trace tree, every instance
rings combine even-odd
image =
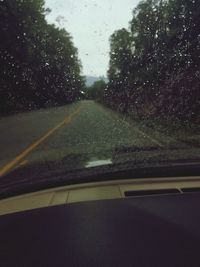
[[[200,74],[199,70],[200,64],[200,2],[197,0],[192,1],[188,0],[146,0],[140,2],[133,12],[133,17],[130,23],[129,30],[123,29],[115,32],[110,39],[110,63],[108,73],[109,80],[108,89],[105,94],[105,103],[126,113],[131,112],[137,113],[140,118],[152,116],[157,116],[176,118],[183,120],[193,119],[197,118],[200,111]]]
[[[81,89],[84,85],[84,80],[81,74],[81,65],[78,56],[78,52],[74,45],[71,37],[69,33],[63,29],[56,28],[54,25],[49,25],[45,19],[45,14],[50,11],[45,9],[43,0],[15,0],[0,1],[0,33],[1,37],[0,50],[0,61],[1,67],[0,74],[2,78],[0,82],[0,112],[5,113],[20,110],[24,110],[49,106],[60,105],[74,101],[79,97]]]
[[[86,98],[89,99],[97,100],[102,101],[106,87],[106,84],[104,80],[99,80],[95,82],[94,83],[94,84],[86,89]]]

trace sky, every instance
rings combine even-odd
[[[109,62],[109,38],[114,31],[123,28],[128,28],[132,15],[133,8],[138,4],[139,0],[46,0],[46,7],[50,8],[51,12],[47,17],[48,23],[53,23],[60,27],[65,28],[70,33],[73,38],[74,45],[78,48],[79,60],[80,58],[83,68],[83,75],[100,76],[106,76]]]

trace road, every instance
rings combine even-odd
[[[73,104],[61,107],[28,112],[0,118],[0,175],[4,175],[21,166],[29,165],[35,162],[42,162],[59,161],[64,158],[67,160],[70,156],[74,155],[74,161],[76,161],[76,155],[92,155],[94,162],[98,153],[103,156],[98,160],[103,160],[107,151],[112,151],[117,148],[121,148],[130,147],[146,149],[153,148],[161,148],[166,146],[167,138],[157,135],[153,135],[138,128],[137,123],[128,121],[121,115],[92,101],[81,101]]]

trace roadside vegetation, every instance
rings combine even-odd
[[[106,82],[103,80],[99,80],[95,82],[91,85],[92,86],[87,87],[85,93],[86,91],[86,99],[91,100],[101,101],[103,99],[105,90],[106,88]]]
[[[186,124],[199,121],[200,107],[200,1],[196,0],[146,0],[140,2],[138,6],[133,10],[133,16],[128,29],[123,28],[114,32],[110,38],[110,61],[108,73],[109,81],[101,101],[112,108],[124,113],[131,115],[134,119],[150,121],[179,121]]]
[[[6,0],[0,2],[0,34],[1,38],[0,47],[0,106],[0,114],[4,114],[12,112],[66,104],[74,101],[80,97],[80,93],[84,86],[84,79],[81,75],[81,65],[78,56],[78,52],[73,43],[71,35],[65,29],[60,29],[55,26],[47,23],[45,16],[51,10],[45,9],[43,0]]]
[[[44,0],[15,0],[0,1],[0,32],[1,36],[0,51],[0,114],[12,112],[66,104],[81,98],[94,99],[138,121],[142,121],[157,128],[160,124],[172,126],[173,130],[178,125],[184,125],[191,128],[199,122],[200,106],[200,0],[142,0],[133,11],[133,16],[128,28],[116,30],[110,37],[110,60],[108,72],[108,83],[99,80],[85,90],[85,83],[84,78],[81,74],[81,66],[77,50],[74,46],[71,35],[65,30],[47,23],[45,16],[51,11],[44,8]]]

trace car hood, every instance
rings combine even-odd
[[[2,198],[18,194],[28,192],[59,186],[73,184],[116,179],[142,178],[153,177],[158,177],[180,175],[200,175],[200,156],[199,149],[187,149],[174,147],[164,148],[152,147],[147,148],[129,147],[118,147],[111,151],[100,151],[97,153],[73,154],[68,155],[59,160],[54,159],[48,160],[44,159],[32,162],[27,165],[16,168],[6,175],[1,178],[0,183],[0,198]],[[188,173],[185,172],[187,168]]]

